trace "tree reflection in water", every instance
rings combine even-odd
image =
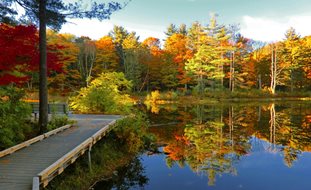
[[[140,160],[136,157],[137,158],[133,159],[131,163],[125,166],[118,169],[113,177],[106,179],[104,179],[98,182],[93,186],[89,189],[99,190],[103,190],[118,189],[122,190],[142,188],[143,186],[147,184],[149,179],[144,175],[144,169]]]
[[[159,127],[153,127],[150,131],[157,135],[159,144],[165,144],[163,150],[167,155],[166,160],[168,168],[177,163],[181,167],[187,165],[196,173],[200,175],[205,175],[208,177],[209,185],[214,185],[216,180],[217,175],[227,174],[237,175],[236,165],[242,157],[251,154],[257,147],[262,147],[265,152],[278,152],[282,153],[285,165],[291,167],[302,152],[311,151],[311,132],[310,121],[311,113],[310,104],[293,102],[289,104],[280,104],[270,103],[260,104],[256,103],[223,105],[198,105],[181,108],[169,111],[163,107],[158,108],[158,114],[151,114],[152,122],[163,121],[171,122],[172,120],[179,123],[175,126]]]

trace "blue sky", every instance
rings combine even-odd
[[[101,22],[94,20],[82,19],[69,20],[72,22],[64,25],[61,32],[65,32],[72,33],[78,36],[85,35],[97,40],[108,33],[112,29],[113,25],[121,25],[130,31],[136,31],[142,40],[150,36],[156,37],[162,39],[165,37],[164,32],[169,24],[173,23],[177,25],[184,23],[189,27],[193,21],[198,21],[204,24],[208,23],[211,13],[217,13],[219,22],[223,24],[240,24],[241,32],[245,36],[256,40],[269,41],[281,40],[284,36],[285,31],[291,26],[295,28],[302,36],[311,35],[311,0],[132,0],[124,9],[113,14],[110,20],[105,20]]]

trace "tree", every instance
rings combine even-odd
[[[119,61],[119,58],[117,54],[116,48],[113,42],[113,39],[109,36],[104,36],[97,41],[95,42],[96,46],[96,50],[97,50],[96,54],[96,58],[95,62],[96,62],[94,70],[97,74],[98,75],[104,71],[113,71],[117,70]]]
[[[124,52],[123,43],[125,39],[129,36],[129,33],[124,27],[120,26],[116,26],[116,24],[113,28],[113,30],[109,32],[109,36],[112,38],[116,48],[119,58],[119,69],[120,71],[124,69]]]
[[[7,85],[12,83],[19,84],[23,84],[31,80],[32,76],[34,72],[38,71],[39,67],[38,35],[36,27],[32,25],[28,26],[19,25],[15,26],[11,26],[6,24],[0,24],[0,85]],[[54,45],[50,44],[48,47],[47,57],[49,58],[47,63],[49,71],[48,75],[53,73],[51,72],[62,72],[62,61],[63,59],[59,51],[63,47],[59,45]]]
[[[166,32],[163,32],[169,37],[174,34],[178,32],[178,30],[174,24],[170,24],[168,27]]]
[[[179,26],[178,33],[186,36],[188,32],[187,30],[187,26],[184,24],[182,24]]]
[[[94,41],[93,41],[88,37],[81,37],[77,39],[76,38],[76,43],[77,43],[80,49],[80,51],[78,57],[78,63],[81,76],[81,77],[83,81],[83,86],[87,87],[88,86],[90,81],[91,81],[92,75],[93,70],[96,57],[96,46]]]
[[[193,22],[191,26],[188,31],[187,40],[188,38],[187,45],[187,46],[191,51],[196,52],[198,48],[199,45],[200,47],[202,37],[206,36],[206,34],[202,25],[198,22]]]
[[[174,63],[167,63],[170,64],[175,64],[177,67],[172,68],[175,70],[177,69],[177,76],[176,76],[180,85],[184,85],[185,90],[187,90],[187,85],[190,81],[191,79],[187,74],[187,73],[185,69],[185,65],[186,61],[192,57],[192,51],[187,48],[187,36],[186,36],[182,34],[173,34],[173,35],[166,39],[164,47],[165,47],[165,51],[172,56],[173,62]],[[170,77],[170,82],[172,79],[172,77]],[[165,70],[167,70],[166,67]]]
[[[40,81],[39,90],[39,98],[40,102],[39,111],[39,124],[41,133],[46,131],[48,119],[48,102],[47,79],[47,66],[46,62],[47,58],[46,49],[46,25],[50,26],[55,29],[60,29],[62,25],[66,22],[66,18],[98,18],[99,20],[108,19],[113,12],[121,9],[122,7],[120,3],[115,2],[111,2],[107,5],[103,3],[92,2],[90,8],[86,11],[82,1],[71,3],[65,4],[63,0],[7,0],[1,3],[1,7],[5,6],[10,8],[8,13],[13,13],[18,12],[12,9],[17,6],[12,6],[13,3],[16,3],[23,7],[25,11],[25,16],[31,20],[39,24],[39,41],[40,63],[40,72],[39,76]]]
[[[299,55],[298,47],[300,46],[300,36],[296,33],[295,29],[291,27],[286,31],[285,36],[286,38],[284,42],[284,46],[282,54],[283,56],[283,60],[286,65],[288,65],[288,69],[290,78],[290,88],[291,92],[293,92],[295,83],[297,80],[299,74],[299,70],[301,67],[300,59],[297,58],[301,55]]]
[[[230,36],[226,28],[224,25],[220,25],[217,23],[216,16],[218,15],[212,15],[210,22],[206,29],[207,31],[207,35],[211,37],[211,41],[209,43],[214,46],[216,51],[219,55],[217,59],[213,61],[217,62],[220,72],[224,73],[224,65],[230,60],[226,59],[225,55],[231,50],[232,52],[232,46],[231,48],[229,42]],[[226,75],[223,74],[223,76],[220,80],[220,84],[221,88],[223,87],[224,79],[222,78]]]
[[[200,94],[203,95],[203,94],[207,80],[211,82],[212,86],[214,86],[214,79],[220,79],[223,77],[223,73],[220,72],[218,68],[218,62],[214,61],[217,59],[217,54],[215,48],[207,43],[205,43],[200,46],[199,47],[197,53],[195,53],[192,59],[188,60],[185,67],[189,74],[194,75],[197,79],[197,87]],[[206,37],[207,42],[209,39],[209,37]]]
[[[124,72],[127,79],[132,81],[133,85],[133,90],[138,91],[140,91],[142,87],[142,82],[141,78],[142,78],[143,67],[140,61],[141,52],[140,43],[138,42],[139,38],[140,37],[137,37],[135,32],[131,32],[124,41],[123,43],[124,53]]]
[[[4,24],[0,24],[0,85],[4,85],[12,83],[23,83],[27,81],[28,77],[26,73],[30,71],[34,71],[36,67],[36,62],[38,58],[38,53],[34,44],[37,44],[36,32],[36,28],[33,26],[19,26],[15,27]]]
[[[80,50],[78,46],[75,42],[76,38],[73,34],[60,34],[52,30],[47,30],[47,42],[49,46],[61,46],[62,48],[58,53],[62,59],[63,67],[63,72],[59,73],[55,73],[49,77],[49,86],[53,88],[59,90],[63,93],[67,91],[74,91],[81,88],[81,75],[79,70],[78,59],[78,55]]]
[[[160,89],[161,87],[161,82],[162,76],[161,72],[163,60],[162,58],[163,54],[163,52],[160,47],[160,40],[156,38],[152,37],[149,37],[142,42],[142,47],[146,53],[146,55],[145,53],[146,58],[143,62],[147,67],[147,88],[151,87],[151,89]]]

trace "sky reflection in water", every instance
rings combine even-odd
[[[150,130],[158,139],[158,143],[164,145],[159,148],[161,154],[144,155],[140,158],[149,181],[144,189],[199,189],[261,189],[304,190],[311,189],[311,128],[310,124],[311,114],[311,104],[291,102],[287,104],[276,104],[268,103],[260,105],[215,105],[195,106],[179,108],[156,108],[156,113],[149,113],[153,126]],[[175,123],[179,124],[166,126],[165,123]]]

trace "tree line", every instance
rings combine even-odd
[[[311,37],[300,37],[292,27],[284,34],[284,40],[269,44],[252,40],[241,35],[237,26],[233,25],[226,26],[218,23],[216,17],[212,16],[208,24],[196,22],[187,27],[184,23],[179,26],[170,24],[165,32],[166,38],[162,45],[160,39],[149,37],[141,42],[137,33],[126,30],[123,26],[115,26],[109,33],[98,40],[93,40],[86,36],[77,37],[71,34],[61,34],[52,30],[47,31],[49,88],[64,92],[71,92],[87,86],[102,73],[115,71],[124,73],[125,77],[133,82],[133,91],[138,92],[156,90],[179,90],[185,92],[192,90],[202,95],[205,91],[224,90],[234,91],[240,89],[260,89],[268,91],[274,94],[276,90],[291,91],[311,90]],[[23,86],[30,90],[36,89],[38,85],[38,74],[36,70],[38,66],[38,31],[32,26],[1,24],[0,29],[1,34],[0,39],[1,45],[0,63],[1,67],[0,72],[1,85],[15,83]]]

